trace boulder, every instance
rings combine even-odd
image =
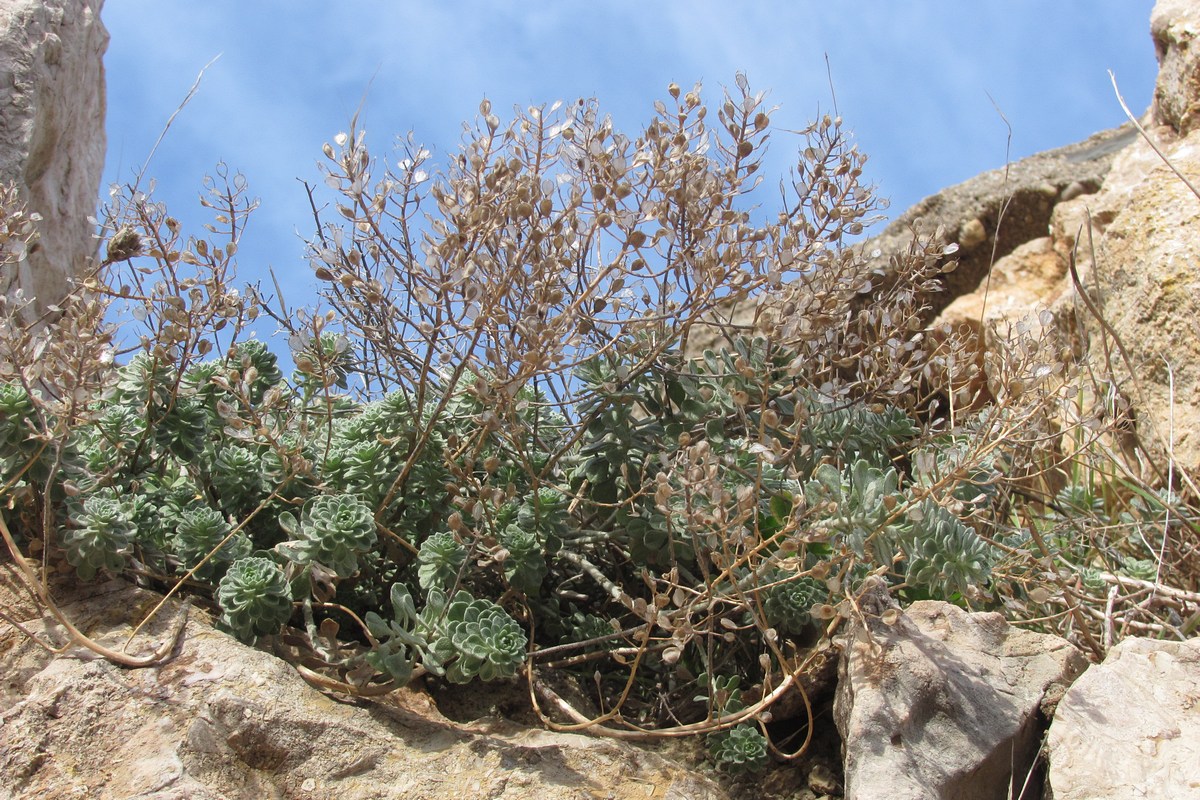
[[[1096,369],[1107,375],[1110,363],[1121,403],[1132,406],[1137,438],[1154,464],[1165,465],[1169,461],[1193,473],[1200,468],[1200,349],[1194,325],[1200,306],[1196,293],[1200,283],[1192,268],[1200,251],[1200,199],[1192,188],[1200,186],[1200,131],[1194,126],[1200,107],[1200,51],[1195,40],[1200,31],[1200,10],[1194,3],[1159,0],[1152,13],[1151,30],[1160,66],[1152,108],[1142,119],[1144,134],[1118,155],[1098,194],[1076,199],[1056,209],[1052,227],[1056,251],[1066,256],[1076,245],[1076,232],[1085,231],[1078,244],[1081,275],[1108,326],[1101,325],[1089,312],[1080,317],[1092,342],[1089,355]],[[1095,346],[1103,336],[1111,342],[1114,333],[1123,348]],[[1146,472],[1130,459],[1133,470]],[[1083,226],[1090,220],[1090,238]]]
[[[1200,42],[1196,41],[1200,33],[1200,9],[1191,0],[1158,0],[1151,14],[1151,33],[1159,65],[1154,97],[1154,113],[1156,120],[1182,134],[1190,133],[1200,118]]]
[[[892,800],[944,799],[1003,800],[1023,796],[1022,789],[1035,767],[1044,721],[1043,704],[1087,667],[1082,653],[1059,637],[1012,628],[999,613],[970,613],[952,604],[919,600],[901,613],[881,583],[875,582],[858,602],[863,616],[851,623],[839,669],[839,682],[833,713],[844,744],[846,800],[881,798]],[[1030,778],[1028,786],[1040,787],[1038,780]]]
[[[1102,184],[1117,154],[1138,136],[1130,124],[1098,133],[1079,143],[1029,156],[1002,168],[989,171],[926,198],[903,213],[876,236],[859,247],[881,266],[908,249],[915,230],[930,235],[941,229],[941,243],[959,245],[954,257],[959,266],[944,276],[945,292],[929,298],[932,318],[957,298],[979,289],[992,266],[1025,243],[1047,236],[1052,212],[1058,202],[1097,190]]]
[[[106,148],[103,56],[109,37],[99,17],[102,0],[0,0],[0,137],[0,183],[13,183],[29,211],[40,215],[37,238],[15,274],[0,275],[0,292],[11,297],[18,288],[31,303],[25,321],[37,318],[50,305],[59,302],[69,290],[71,279],[92,265],[97,248],[93,223]]]
[[[1054,240],[1047,235],[1018,245],[1013,251],[996,262],[981,287],[957,298],[942,311],[931,332],[933,340],[944,341],[949,334],[969,344],[977,369],[967,380],[942,379],[942,383],[955,393],[955,408],[971,410],[976,409],[993,398],[995,376],[989,376],[985,352],[999,350],[1018,332],[1038,336],[1047,328],[1059,325],[1059,317],[1054,312],[1072,292],[1067,263],[1056,250]]]
[[[944,291],[924,298],[929,307],[926,322],[932,321],[957,298],[979,291],[992,265],[1026,243],[1047,236],[1053,211],[1058,203],[1099,190],[1117,154],[1138,137],[1132,124],[1094,134],[1085,141],[1034,155],[943,190],[908,209],[875,236],[855,246],[874,268],[889,273],[889,263],[909,252],[916,232],[938,245],[958,245],[953,257],[958,266],[942,275]],[[698,355],[706,348],[721,348],[725,336],[718,326],[695,326],[688,339],[688,353]],[[749,302],[716,314],[727,327],[748,326],[755,317]]]
[[[1195,321],[1200,313],[1200,279],[1193,268],[1200,255],[1200,200],[1193,188],[1200,187],[1200,132],[1194,124],[1200,113],[1200,9],[1195,3],[1160,0],[1152,14],[1151,27],[1160,67],[1153,106],[1141,121],[1144,134],[1127,125],[1123,137],[1111,141],[1115,147],[1098,190],[1092,182],[1061,193],[1050,214],[1049,237],[1026,241],[992,266],[991,279],[969,294],[957,295],[934,324],[974,334],[981,368],[986,350],[1001,350],[1013,320],[1024,314],[1033,329],[1049,324],[1070,343],[1078,357],[1087,352],[1094,373],[1106,377],[1105,387],[1117,391],[1117,397],[1091,400],[1128,410],[1129,440],[1118,443],[1129,469],[1149,481],[1163,481],[1169,460],[1193,474],[1200,470],[1200,341],[1195,334]],[[961,250],[966,253],[978,227],[969,214],[939,222],[949,230],[959,227]],[[1074,258],[1081,281],[1105,321],[1101,323],[1078,295],[1066,265]],[[986,373],[968,387],[977,403],[988,401]],[[1133,441],[1139,442],[1147,459],[1137,453]],[[1064,420],[1063,429],[1079,421]],[[1090,398],[1090,386],[1080,388]]]
[[[289,664],[214,629],[203,612],[193,610],[175,655],[157,668],[123,669],[77,648],[54,658],[7,625],[0,624],[0,674],[5,682],[0,699],[0,797],[65,797],[185,799],[258,798],[538,798],[542,800],[590,798],[660,798],[721,800],[728,796],[713,782],[655,754],[612,740],[534,729],[487,717],[465,725],[443,717],[423,693],[399,692],[366,708],[338,701],[310,687]],[[122,647],[130,631],[127,619],[144,616],[159,597],[115,581],[76,595],[66,613],[79,627],[106,644]],[[148,631],[155,644],[169,632],[179,608],[173,605]],[[55,629],[34,617],[26,627],[55,640]]]
[[[1096,249],[1097,265],[1093,268],[1096,299],[1112,332],[1118,337],[1129,360],[1114,358],[1114,368],[1125,395],[1137,410],[1138,435],[1157,463],[1165,464],[1169,455],[1192,473],[1200,468],[1200,339],[1196,335],[1195,321],[1200,315],[1200,277],[1194,268],[1200,257],[1200,198],[1160,160],[1125,194],[1126,200],[1104,231]],[[1200,181],[1200,129],[1175,142],[1160,136],[1158,144],[1172,164],[1195,183]],[[1107,334],[1094,319],[1087,320],[1094,341]],[[1091,347],[1092,359],[1102,366],[1103,348]]]
[[[1102,664],[1090,668],[1072,685],[1060,702],[1048,737],[1050,767],[1049,780],[1055,800],[1111,800],[1142,797],[1175,798],[1200,797],[1200,639],[1181,642],[1129,638],[1112,649]]]

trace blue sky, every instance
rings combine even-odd
[[[240,279],[265,282],[269,265],[284,283],[290,305],[312,303],[316,282],[302,253],[313,224],[300,178],[319,184],[321,146],[345,128],[364,96],[367,141],[380,156],[409,129],[440,159],[457,148],[463,120],[472,120],[484,95],[501,116],[511,107],[596,96],[619,128],[636,134],[672,80],[687,88],[702,79],[710,103],[743,70],[755,90],[767,90],[779,127],[798,128],[832,106],[827,55],[839,112],[870,159],[866,172],[896,215],[925,196],[1005,162],[1008,132],[997,108],[1012,125],[1011,158],[1067,144],[1124,121],[1106,71],[1112,69],[1135,114],[1149,107],[1156,69],[1149,31],[1150,0],[886,0],[832,1],[653,0],[592,2],[341,0],[107,0],[102,15],[112,37],[105,61],[108,86],[108,156],[103,185],[130,181],[203,66],[219,54],[192,101],[176,120],[147,170],[157,181],[156,195],[198,235],[206,218],[196,202],[202,179],[221,160],[247,177],[251,193],[262,200],[240,249]],[[763,173],[772,186],[793,162],[799,139],[777,135]]]

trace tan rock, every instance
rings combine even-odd
[[[1034,155],[1000,169],[991,170],[921,201],[892,222],[883,232],[862,244],[863,253],[880,252],[872,261],[881,264],[909,247],[914,227],[929,233],[940,227],[949,233],[945,240],[959,245],[957,269],[944,277],[946,292],[929,298],[932,319],[958,297],[978,290],[993,264],[1027,242],[1047,236],[1052,212],[1062,193],[1071,187],[1073,192],[1099,190],[1115,158],[1137,135],[1129,125],[1095,134],[1082,142]]]
[[[1200,57],[1195,40],[1200,30],[1200,9],[1194,3],[1166,1],[1157,4],[1151,24],[1161,66],[1153,109],[1141,119],[1147,135],[1133,134],[1117,151],[1098,191],[1064,190],[1050,215],[1049,239],[1030,240],[996,262],[980,289],[957,296],[937,321],[971,336],[979,348],[976,360],[983,370],[985,353],[1002,350],[1005,327],[1028,312],[1026,331],[1047,320],[1071,341],[1078,356],[1089,348],[1096,373],[1107,376],[1112,365],[1120,403],[1132,405],[1139,438],[1150,452],[1150,463],[1126,451],[1130,469],[1152,480],[1151,462],[1164,466],[1170,457],[1189,471],[1200,469],[1200,340],[1195,331],[1198,308],[1194,265],[1200,248],[1200,201],[1164,163],[1156,148],[1197,184],[1200,178],[1200,131],[1191,133],[1200,92]],[[1066,267],[1072,258],[1089,296],[1120,339],[1134,367],[1132,376],[1105,328],[1080,299]],[[980,389],[991,381],[986,373],[967,387],[953,386],[979,403],[989,399]],[[1052,312],[1048,319],[1038,314],[1043,308]]]
[[[1053,311],[1071,289],[1066,264],[1056,249],[1054,240],[1046,235],[1022,244],[995,264],[983,284],[973,292],[957,297],[931,325],[931,335],[936,340],[945,339],[945,328],[975,345],[975,362],[980,369],[972,380],[962,383],[946,379],[952,390],[957,391],[956,408],[975,409],[992,399],[989,385],[993,376],[987,374],[984,353],[995,349],[1017,329],[1036,335],[1044,328],[1055,325]]]
[[[1151,14],[1151,32],[1159,62],[1159,72],[1154,93],[1154,113],[1157,120],[1183,134],[1189,133],[1200,118],[1200,41],[1200,7],[1190,0],[1158,0]]]
[[[958,244],[957,252],[945,262],[956,261],[957,268],[941,277],[946,291],[923,298],[929,304],[929,323],[956,298],[978,290],[993,263],[1028,241],[1046,236],[1053,211],[1062,192],[1095,192],[1100,188],[1116,156],[1137,137],[1133,127],[1128,125],[1095,134],[1082,142],[1030,156],[1004,168],[992,170],[929,197],[904,212],[877,235],[855,246],[857,250],[882,277],[877,289],[885,285],[891,262],[910,252],[914,229],[928,237],[941,230],[936,245]],[[712,324],[694,326],[685,351],[689,356],[698,356],[706,348],[722,348],[728,334],[753,333],[762,310],[759,302],[749,301],[720,310]],[[865,294],[862,302],[870,302],[871,294]]]
[[[187,799],[259,798],[494,798],[556,800],[673,798],[719,800],[727,796],[715,783],[653,753],[610,740],[527,728],[495,718],[460,725],[441,716],[423,694],[397,693],[369,708],[338,702],[310,687],[289,664],[212,628],[204,614],[193,610],[179,650],[171,660],[156,668],[122,669],[78,649],[55,659],[4,624],[0,624],[0,672],[6,683],[0,711],[0,797],[55,797]],[[94,596],[80,595],[67,612],[91,636],[116,646],[124,645],[131,611],[144,614],[158,597],[113,581]],[[149,636],[164,636],[173,618],[171,613],[151,627]],[[35,618],[28,626],[43,633],[48,628]]]
[[[1048,236],[1034,239],[1021,245],[994,265],[985,284],[971,294],[959,297],[943,313],[942,318],[947,320],[960,319],[993,324],[1003,321],[1017,321],[1052,305],[1063,290],[1068,269],[1054,248],[1054,241]]]
[[[975,218],[966,222],[960,227],[958,237],[958,242],[963,250],[971,250],[984,243],[987,239],[987,233],[983,223],[980,219]]]
[[[1128,191],[1127,200],[1107,227],[1097,250],[1099,266],[1095,270],[1098,305],[1132,361],[1132,377],[1122,358],[1115,364],[1125,394],[1137,409],[1138,433],[1158,463],[1165,464],[1169,455],[1190,472],[1200,470],[1200,341],[1195,324],[1200,317],[1200,272],[1200,200],[1166,165],[1159,163]],[[1163,150],[1174,166],[1194,182],[1200,182],[1200,130]],[[1093,338],[1104,335],[1097,324],[1091,324]],[[1094,345],[1093,359],[1102,358]]]
[[[1149,138],[1138,135],[1115,155],[1112,165],[1099,190],[1064,200],[1057,204],[1051,216],[1050,233],[1057,251],[1065,264],[1074,255],[1077,260],[1077,270],[1084,281],[1088,283],[1094,247],[1102,240],[1105,232],[1117,215],[1129,202],[1134,192],[1150,172],[1163,164],[1154,147],[1169,147],[1180,138],[1170,127],[1154,123],[1153,114],[1147,112],[1140,121]]]

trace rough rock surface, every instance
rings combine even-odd
[[[1027,242],[1046,236],[1054,207],[1061,201],[1097,191],[1111,168],[1115,156],[1138,136],[1132,124],[1097,133],[1082,142],[1031,156],[999,169],[991,170],[922,200],[890,223],[883,231],[855,247],[868,256],[870,265],[887,273],[889,261],[908,252],[916,232],[941,244],[958,244],[958,251],[952,256],[959,266],[943,276],[945,291],[927,298],[931,320],[956,298],[979,289],[991,265]],[[689,352],[700,353],[707,347],[720,347],[721,336],[718,330],[696,327],[689,341]],[[748,325],[753,318],[753,309],[747,304],[719,315],[733,325]]]
[[[1196,335],[1195,321],[1200,315],[1200,276],[1194,267],[1200,260],[1200,199],[1161,161],[1135,187],[1100,239],[1094,273],[1105,318],[1120,339],[1133,367],[1133,379],[1122,390],[1138,410],[1138,433],[1156,455],[1155,461],[1165,464],[1168,448],[1183,467],[1194,472],[1200,468],[1200,340]],[[1194,183],[1200,182],[1200,130],[1172,143],[1159,131],[1159,145],[1175,166]],[[1124,359],[1116,364],[1118,375],[1129,376]],[[1101,334],[1092,323],[1095,336]],[[1171,441],[1172,419],[1175,432]]]
[[[1054,303],[1055,293],[1063,290],[1067,271],[1066,265],[1054,248],[1054,240],[1047,235],[1021,244],[1009,254],[997,261],[990,272],[987,292],[976,292],[958,297],[943,313],[944,317],[956,317],[973,324],[978,333],[1003,321],[1014,321],[1025,317],[1041,303]]]
[[[0,0],[0,167],[0,182],[14,182],[31,211],[40,214],[39,239],[16,274],[0,276],[0,291],[9,295],[19,286],[27,299],[35,299],[29,318],[67,294],[70,278],[82,272],[96,252],[97,244],[88,217],[94,214],[105,155],[105,98],[103,58],[109,36],[99,17],[102,0]]]
[[[0,623],[0,797],[154,798],[158,800],[216,800],[220,798],[529,798],[570,800],[656,798],[721,800],[727,796],[713,783],[657,755],[614,741],[526,728],[495,719],[460,725],[441,716],[423,695],[412,693],[364,708],[337,702],[308,686],[292,667],[268,654],[242,645],[209,625],[203,613],[192,610],[181,647],[172,660],[157,668],[125,670],[77,649],[55,658]],[[120,647],[129,630],[128,617],[142,617],[159,598],[115,581],[70,605],[68,615],[93,637]],[[152,627],[149,636],[164,637],[174,620],[170,612]],[[45,630],[35,619],[31,628]]]
[[[1003,343],[1019,331],[1037,337],[1044,329],[1072,323],[1060,311],[1074,296],[1066,262],[1056,250],[1054,238],[1045,236],[1023,243],[994,264],[983,286],[974,291],[958,297],[943,310],[934,324],[931,336],[943,340],[946,329],[973,346],[973,354],[978,371],[966,381],[950,383],[950,390],[956,392],[956,407],[960,409],[978,408],[995,396],[994,377],[989,378],[987,352],[1001,349]]]
[[[1121,389],[1136,411],[1137,433],[1157,463],[1166,463],[1168,453],[1188,471],[1200,470],[1200,343],[1194,324],[1200,313],[1200,278],[1194,268],[1200,254],[1200,197],[1142,140],[1116,163],[1095,203],[1100,210],[1094,272],[1095,295],[1111,328],[1120,339],[1132,364],[1132,377],[1123,358],[1117,364],[1118,377],[1130,378]],[[1200,188],[1200,131],[1193,125],[1200,114],[1200,6],[1190,2],[1158,2],[1152,15],[1151,28],[1160,65],[1153,108],[1145,120],[1148,137],[1179,172]],[[1088,326],[1094,340],[1102,333],[1094,320]],[[1093,347],[1093,360],[1102,357]]]
[[[1050,782],[1055,800],[1126,800],[1130,798],[1173,798],[1200,797],[1200,640],[1169,642],[1135,638],[1125,640],[1112,649],[1103,663],[1092,667],[1074,683],[1061,700],[1049,733]]]
[[[1191,131],[1200,117],[1200,48],[1200,13],[1192,0],[1158,0],[1151,15],[1151,32],[1159,64],[1159,73],[1154,96],[1154,113],[1157,120],[1185,135]]]
[[[892,222],[877,236],[860,245],[865,253],[880,252],[873,260],[882,265],[909,247],[914,229],[930,234],[943,229],[942,242],[959,244],[957,268],[944,276],[946,292],[929,299],[935,314],[959,296],[977,289],[985,278],[991,265],[1025,243],[1046,236],[1054,206],[1061,200],[1096,191],[1105,179],[1116,154],[1136,138],[1136,132],[1130,124],[1095,134],[1082,142],[1037,154],[983,174],[924,199]]]
[[[1138,437],[1156,464],[1165,464],[1169,456],[1192,473],[1200,469],[1200,348],[1194,324],[1200,310],[1200,279],[1193,268],[1200,255],[1200,199],[1161,158],[1155,147],[1196,187],[1200,187],[1200,76],[1200,7],[1194,3],[1160,0],[1152,14],[1151,29],[1160,66],[1153,107],[1141,120],[1146,138],[1127,125],[1111,142],[1116,152],[1098,188],[1089,180],[1059,194],[1050,212],[1049,230],[1015,248],[992,267],[991,279],[969,294],[957,294],[949,283],[951,303],[935,323],[975,333],[981,350],[994,349],[1010,323],[1025,316],[1037,328],[1048,310],[1050,323],[1067,336],[1081,355],[1086,348],[1100,375],[1114,368],[1122,401],[1132,407]],[[1080,299],[1066,267],[1073,257],[1084,285],[1123,346],[1124,354],[1111,345],[1111,336]],[[979,227],[969,214],[940,221],[948,230],[958,226],[960,247],[965,254]],[[1133,470],[1145,467],[1127,457]],[[1097,345],[1103,337],[1110,342],[1106,348]]]
[[[853,623],[841,663],[834,715],[845,746],[846,800],[957,798],[1004,800],[1009,797],[1010,782],[1017,787],[1012,797],[1020,797],[1026,776],[1035,764],[1040,738],[1042,703],[1056,687],[1066,685],[1087,666],[1086,657],[1063,639],[1010,627],[999,613],[969,613],[948,603],[928,601],[915,602],[889,626],[882,618],[899,610],[878,584],[860,602],[865,618]]]

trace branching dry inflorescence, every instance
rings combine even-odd
[[[114,195],[105,260],[41,326],[22,325],[9,304],[0,333],[0,449],[13,559],[40,552],[46,571],[68,564],[86,579],[106,571],[210,602],[233,634],[274,647],[324,689],[373,696],[423,676],[452,683],[524,677],[547,725],[628,738],[709,733],[712,758],[733,771],[804,752],[767,739],[764,721],[788,705],[812,738],[810,698],[841,621],[862,612],[855,596],[866,577],[881,577],[901,599],[937,597],[973,608],[1005,608],[1014,618],[1066,633],[1098,651],[1127,631],[1188,635],[1197,625],[1196,599],[1147,547],[1153,526],[1194,526],[1190,507],[1115,475],[1103,452],[1107,431],[1082,408],[1073,355],[1040,324],[1015,330],[982,366],[962,338],[925,329],[926,304],[950,253],[926,237],[882,269],[850,242],[872,220],[874,195],[861,181],[865,158],[828,115],[799,133],[798,164],[770,210],[755,204],[773,112],[740,76],[710,116],[699,89],[672,87],[638,136],[619,133],[593,100],[520,110],[503,124],[488,102],[441,173],[411,136],[390,159],[373,155],[356,124],[326,147],[325,185],[308,187],[317,230],[309,250],[324,305],[289,312],[233,285],[237,246],[253,203],[243,180],[220,167],[206,203],[215,221],[204,236],[188,236],[160,204],[135,188]],[[269,316],[287,336],[293,373],[246,328]],[[28,228],[8,197],[2,254],[18,261]],[[700,326],[721,331],[726,346],[703,350],[690,341]],[[575,680],[578,700],[554,687],[563,674]],[[750,323],[733,324],[730,307],[752,308]]]

